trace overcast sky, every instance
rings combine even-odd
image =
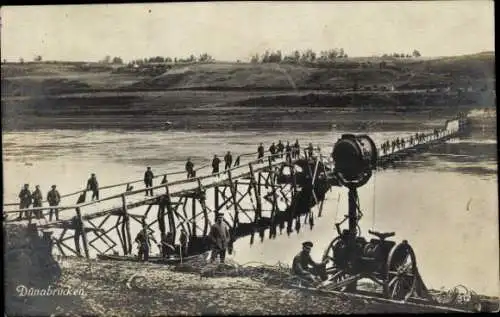
[[[46,60],[75,60],[96,61],[102,59],[105,55],[120,56],[127,61],[132,59],[153,56],[185,57],[207,52],[219,60],[248,60],[253,53],[279,49],[286,53],[296,49],[302,50],[310,48],[316,51],[342,47],[351,56],[368,56],[396,52],[410,52],[416,48],[425,56],[445,56],[466,54],[484,51],[494,51],[494,14],[493,1],[476,0],[468,1],[382,2],[219,2],[143,4],[81,5],[61,6],[2,6],[1,51],[2,59],[16,61],[21,57],[28,61],[38,54]]]

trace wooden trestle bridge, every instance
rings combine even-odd
[[[321,216],[326,193],[333,186],[340,186],[333,173],[334,165],[331,155],[323,155],[316,148],[311,156],[304,150],[287,162],[285,154],[269,155],[257,160],[257,153],[244,154],[237,158],[235,165],[226,171],[187,179],[184,171],[155,176],[155,185],[151,188],[133,189],[132,185],[137,184],[142,187],[143,179],[99,188],[102,199],[86,202],[86,189],[62,196],[64,201],[75,199],[78,203],[57,206],[62,219],[57,221],[37,220],[35,224],[25,217],[20,220],[15,219],[20,212],[42,212],[46,220],[50,207],[46,201],[42,207],[19,210],[17,203],[3,204],[4,223],[28,223],[43,233],[44,237],[50,240],[64,257],[68,254],[80,255],[80,237],[85,257],[92,257],[90,247],[99,255],[132,255],[133,240],[144,221],[159,241],[162,233],[172,232],[178,255],[180,230],[184,229],[188,236],[188,255],[199,254],[208,250],[207,235],[216,214],[222,212],[234,239],[250,235],[252,244],[255,232],[263,239],[265,230],[269,228],[269,236],[274,238],[279,227],[280,233],[284,228],[289,235],[294,229],[298,231],[304,219],[312,227],[314,223],[313,207],[317,206],[319,210],[317,216]],[[386,151],[379,150],[378,163],[381,168],[392,162],[457,136],[463,129],[463,121],[456,120],[448,122],[445,128],[422,136],[416,140]],[[145,196],[146,191],[152,189],[154,196]],[[68,239],[74,239],[75,246],[69,244]],[[119,193],[110,195],[111,189]]]

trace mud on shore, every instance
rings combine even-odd
[[[259,279],[252,278],[253,274],[248,271],[228,276],[208,276],[184,267],[173,267],[159,264],[86,260],[74,258],[66,258],[61,262],[62,274],[57,286],[73,289],[83,289],[84,294],[79,297],[77,302],[64,298],[58,299],[57,311],[46,314],[65,315],[100,315],[123,316],[152,315],[244,315],[349,314],[382,313],[416,313],[437,311],[437,309],[384,303],[338,295],[325,294],[290,288],[285,288],[272,278],[270,271],[258,267],[250,270],[259,271]]]

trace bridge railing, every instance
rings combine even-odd
[[[243,164],[240,161],[238,165],[226,170],[220,171],[219,173],[203,175],[196,177],[178,180],[171,182],[168,181],[168,176],[183,174],[188,174],[184,171],[182,171],[158,175],[157,178],[162,177],[167,178],[167,182],[147,188],[143,188],[135,190],[130,190],[96,200],[71,205],[48,206],[25,208],[23,209],[17,208],[10,210],[3,210],[3,214],[8,214],[24,212],[30,212],[47,211],[51,209],[57,208],[59,212],[70,209],[81,208],[120,198],[122,200],[126,197],[142,194],[148,191],[164,188],[167,186],[172,194],[180,191],[193,190],[199,188],[200,184],[205,187],[213,184],[213,181],[203,184],[207,180],[212,180],[226,174],[232,173],[233,178],[239,177],[243,174],[249,173],[249,164],[253,164],[256,170],[268,166],[271,159],[271,165],[281,164],[286,159],[286,153],[278,153],[273,155],[269,155],[248,161]],[[106,188],[108,189],[134,183],[142,182],[142,180],[127,182],[101,187],[99,190]],[[77,192],[65,195],[67,197],[73,195],[81,195],[87,192],[87,188]],[[145,201],[156,199],[156,197],[145,198],[141,197]],[[209,166],[209,164],[195,169],[200,170]],[[14,206],[19,204],[7,204],[3,206]],[[319,149],[315,148],[312,152],[317,153]],[[246,153],[245,156],[251,155],[253,153]],[[220,181],[228,180],[227,178],[218,180]],[[117,206],[111,208],[119,208],[122,204]],[[281,159],[283,155],[285,158]]]
[[[145,182],[144,181],[144,177],[140,179],[132,180],[115,184],[103,186],[99,186],[99,192],[102,193],[102,191],[112,189],[119,187],[127,186]],[[165,177],[186,174],[186,171],[174,171],[176,172],[171,172],[154,175],[153,179],[162,179]],[[234,166],[241,164],[241,158],[246,157],[252,156],[256,156],[259,152],[249,152],[238,155],[233,165]],[[79,189],[80,190],[65,194],[61,195],[61,199],[71,197],[77,197],[85,191],[90,191],[86,188]],[[196,173],[204,169],[211,167],[211,163],[208,163],[194,169]],[[19,202],[15,203],[9,203],[3,204],[4,207],[19,206]],[[42,203],[48,203],[48,200],[42,200]],[[264,153],[270,153],[267,149]]]

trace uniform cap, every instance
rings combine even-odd
[[[313,243],[309,241],[303,242],[303,247],[307,248],[311,248],[313,247]]]

